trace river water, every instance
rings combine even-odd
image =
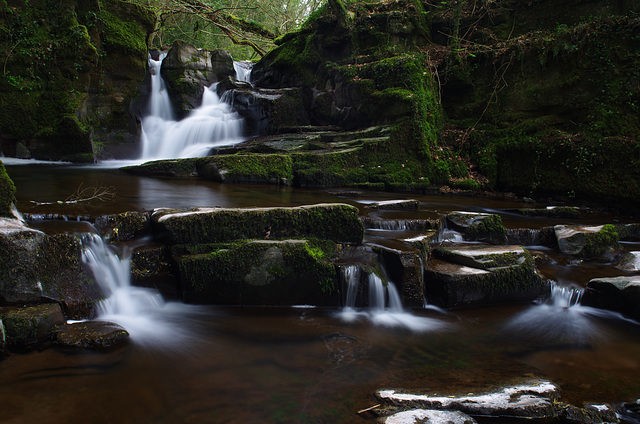
[[[134,338],[126,347],[110,352],[68,351],[56,348],[25,354],[14,354],[0,362],[0,423],[357,423],[374,421],[356,412],[375,404],[374,390],[385,387],[424,388],[444,394],[455,392],[472,392],[521,377],[538,376],[549,378],[561,387],[563,400],[579,405],[585,402],[629,402],[640,398],[640,325],[612,313],[556,301],[551,303],[508,305],[445,312],[429,308],[408,311],[425,324],[418,327],[381,325],[369,319],[346,319],[339,308],[266,308],[199,306],[169,303],[155,319],[167,332],[151,344]],[[221,206],[231,207],[300,205],[327,202],[344,202],[358,206],[364,215],[369,201],[408,197],[386,193],[364,193],[356,197],[337,197],[332,190],[304,190],[253,185],[227,185],[188,179],[176,180],[130,176],[108,167],[53,166],[45,164],[13,165],[7,161],[6,168],[16,185],[19,211],[30,214],[87,215],[166,207]],[[518,202],[443,196],[409,196],[421,200],[420,212],[368,212],[373,219],[435,219],[452,210],[494,211],[527,206]],[[583,287],[592,277],[622,275],[612,264],[582,263],[545,250],[551,259],[540,271],[566,289]],[[116,194],[114,202],[73,205],[56,204],[71,195],[79,185],[113,187]],[[504,213],[505,226],[535,228],[569,221],[519,217]],[[366,236],[366,242],[395,246],[399,235],[411,233],[371,229]],[[591,214],[580,223],[626,222],[629,217]],[[76,223],[37,223],[45,231],[78,230]],[[632,251],[640,248],[632,244],[625,245]]]

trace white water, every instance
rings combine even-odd
[[[216,92],[217,83],[204,88],[201,106],[193,110],[187,117],[180,121],[174,119],[172,108],[168,93],[160,72],[162,61],[167,54],[162,53],[158,61],[149,58],[149,65],[151,77],[151,93],[149,103],[149,114],[142,119],[142,150],[141,159],[146,160],[181,158],[205,156],[214,147],[236,144],[243,141],[243,120],[228,104],[220,100]],[[245,72],[243,67],[239,66],[241,70],[239,77],[248,79],[251,71]]]
[[[347,282],[347,294],[344,307],[339,316],[345,321],[352,322],[360,318],[365,318],[377,325],[388,327],[404,327],[413,331],[420,332],[444,329],[449,324],[432,318],[416,316],[404,310],[400,296],[394,283],[390,281],[385,282],[378,276],[374,274],[368,274],[367,279],[369,295],[369,308],[359,309],[355,307],[362,271],[358,265],[348,265],[343,270],[344,277]]]
[[[244,82],[250,82],[251,72],[253,67],[253,63],[249,61],[234,61],[234,69],[236,72],[236,80]]]
[[[129,333],[133,342],[154,347],[167,347],[171,345],[179,347],[188,339],[192,337],[184,327],[184,321],[188,313],[192,313],[196,310],[177,303],[166,303],[156,290],[132,286],[131,281],[130,257],[126,254],[118,255],[111,246],[107,243],[97,234],[89,233],[84,235],[82,257],[83,261],[100,287],[105,297],[97,306],[97,320],[114,322],[125,328]]]

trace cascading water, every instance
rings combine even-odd
[[[249,61],[234,61],[234,69],[236,73],[236,80],[244,82],[250,82],[251,72],[253,67],[253,63]]]
[[[171,103],[163,80],[160,73],[161,64],[167,53],[162,53],[159,60],[149,59],[149,66],[151,77],[151,93],[149,103],[149,114],[142,119],[142,159],[166,159],[205,156],[213,147],[236,144],[243,141],[243,120],[228,104],[220,100],[216,92],[217,83],[204,89],[201,106],[195,109],[184,119],[180,121],[174,120]],[[250,70],[245,73],[245,68],[239,66],[241,72],[239,78],[249,78]]]
[[[98,235],[93,233],[88,233],[83,236],[83,245],[82,260],[87,267],[102,290],[105,298],[97,304],[97,319],[114,322],[125,328],[129,333],[133,342],[151,346],[166,347],[171,344],[178,346],[191,336],[185,330],[182,325],[187,313],[193,313],[195,309],[186,310],[185,305],[174,303],[166,303],[158,292],[152,289],[132,286],[131,281],[130,256],[126,253],[121,256],[117,255],[111,246]]]
[[[449,324],[432,318],[417,316],[404,311],[399,293],[394,283],[389,281],[384,282],[378,275],[371,273],[366,273],[357,265],[348,265],[343,268],[343,276],[347,286],[347,293],[344,307],[340,314],[343,320],[350,322],[362,317],[370,320],[375,324],[391,327],[404,327],[414,331],[420,332],[444,329]],[[368,286],[369,300],[369,307],[359,310],[356,305],[360,282],[364,272]]]

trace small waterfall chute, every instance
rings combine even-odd
[[[130,255],[126,252],[118,254],[112,246],[95,233],[88,233],[83,236],[82,260],[100,287],[105,297],[96,307],[97,313],[96,319],[114,322],[125,328],[129,332],[132,342],[165,347],[172,344],[179,346],[191,337],[188,330],[184,329],[181,323],[189,313],[182,304],[165,302],[160,294],[155,290],[147,288],[132,286],[131,281],[131,265]]]
[[[360,318],[368,319],[375,324],[387,327],[403,327],[418,332],[438,330],[445,329],[449,325],[442,321],[432,318],[417,316],[406,311],[403,307],[400,295],[394,283],[374,273],[367,272],[358,265],[345,265],[342,270],[345,283],[347,287],[345,305],[340,313],[340,317],[345,321],[352,322]],[[364,307],[356,307],[361,284],[366,284],[366,291],[368,291],[368,305]]]

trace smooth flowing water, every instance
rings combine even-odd
[[[353,302],[354,319],[345,319],[345,308],[266,308],[199,306],[159,302],[146,307],[144,328],[155,329],[161,338],[132,332],[132,344],[111,352],[68,351],[56,348],[10,356],[0,362],[0,423],[143,423],[349,423],[374,422],[355,413],[376,403],[372,393],[380,387],[425,388],[443,393],[454,391],[472,392],[519,377],[534,375],[549,378],[561,386],[563,400],[574,403],[635,401],[640,395],[640,326],[615,314],[582,306],[576,299],[589,278],[621,274],[612,264],[580,262],[544,249],[548,259],[539,272],[557,282],[554,297],[538,304],[511,305],[444,312],[430,308],[407,309],[392,301],[396,296],[383,277],[358,276],[360,284],[372,285],[377,305],[374,309],[359,308]],[[217,206],[285,206],[329,202],[345,202],[355,206],[372,220],[421,220],[437,218],[452,210],[496,211],[525,206],[515,202],[433,196],[412,196],[421,201],[420,211],[376,211],[365,208],[368,201],[395,198],[387,193],[365,193],[353,199],[322,191],[256,186],[232,186],[203,181],[155,179],[125,175],[112,169],[43,165],[6,165],[17,187],[18,209],[28,217],[64,217],[168,207]],[[113,186],[117,195],[112,203],[64,205],[55,202],[73,193],[79,184]],[[392,226],[367,230],[365,242],[400,248],[420,231]],[[114,274],[125,273],[127,253],[112,251],[96,239],[87,243],[94,255],[115,256]],[[527,219],[503,213],[507,227],[538,227],[571,221],[552,219]],[[30,223],[46,231],[88,231],[82,224],[57,220]],[[625,216],[590,215],[579,222],[625,222]],[[128,314],[110,300],[102,312],[115,319]],[[346,279],[361,270],[345,274]],[[404,315],[409,321],[397,320]]]
[[[162,61],[167,53],[161,53],[159,60],[149,59],[149,66],[151,78],[151,92],[149,102],[149,114],[142,119],[142,152],[141,159],[167,159],[205,156],[212,148],[225,145],[232,145],[243,141],[243,120],[230,106],[219,98],[216,91],[217,83],[204,88],[201,105],[197,108],[191,111],[187,117],[179,121],[175,121],[170,100],[160,72]],[[239,73],[238,78],[244,80],[249,79],[250,72],[245,65],[236,65],[236,69]]]

